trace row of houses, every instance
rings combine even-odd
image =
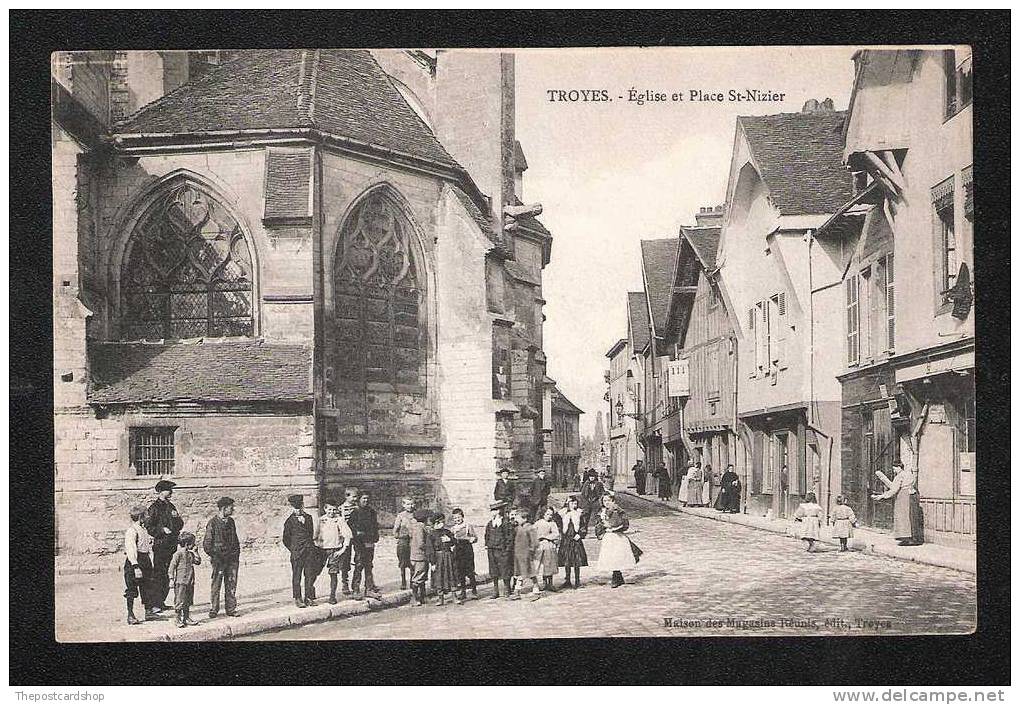
[[[862,50],[854,56],[856,74],[847,112],[833,110],[832,101],[808,101],[801,112],[737,118],[724,205],[699,209],[693,224],[668,237],[640,242],[643,290],[627,294],[627,333],[607,351],[611,462],[618,481],[633,483],[631,468],[638,458],[652,468],[664,462],[674,478],[691,458],[711,466],[714,500],[720,475],[729,463],[743,479],[742,508],[749,513],[786,518],[809,491],[828,512],[839,494],[847,496],[865,526],[890,528],[891,508],[870,496],[885,489],[876,472],[889,476],[896,460],[916,470],[926,540],[953,545],[972,545],[975,533],[974,267],[973,263],[974,201],[972,158],[971,56],[968,50]]]

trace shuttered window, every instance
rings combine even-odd
[[[787,365],[787,330],[788,326],[786,296],[786,292],[780,292],[770,298],[770,330],[769,337],[770,361],[776,369],[785,369]]]
[[[720,398],[719,367],[718,347],[714,345],[707,351],[707,399],[716,399]]]
[[[852,274],[845,280],[846,304],[846,339],[847,361],[850,366],[859,363],[859,322],[858,281],[856,274]]]

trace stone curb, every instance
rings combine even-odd
[[[185,629],[178,629],[158,637],[158,641],[173,642],[222,640],[316,623],[347,618],[409,604],[412,594],[410,590],[406,589],[382,594],[380,598],[367,598],[363,600],[346,599],[335,605],[323,604],[304,609],[292,608],[279,608],[278,614],[254,614],[249,617],[230,618],[220,617],[211,623],[205,623]],[[490,582],[488,573],[476,574],[476,584],[483,585]]]
[[[856,540],[852,545],[857,551],[864,554],[881,556],[902,561],[935,566],[972,574],[976,574],[976,562],[956,559],[952,555],[944,558],[930,556],[919,556],[912,553],[908,553],[909,549],[905,547],[901,553],[890,547],[868,545]],[[620,494],[681,513],[704,519],[722,522],[783,535],[790,535],[786,524],[773,526],[750,521],[740,514],[704,514],[693,509],[674,506],[660,500],[634,494],[628,491],[619,491]],[[837,540],[830,538],[821,538],[817,542],[835,546],[839,545]]]
[[[58,558],[53,572],[56,577],[78,575],[96,575],[110,573],[120,573],[123,569],[123,555],[121,552],[107,561],[97,562],[90,564],[76,564],[72,563],[61,565]],[[259,565],[277,562],[286,562],[286,557],[268,556],[258,557],[247,560],[241,560],[240,566],[246,566]]]

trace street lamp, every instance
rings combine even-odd
[[[618,417],[627,417],[636,419],[641,417],[640,413],[630,412],[624,412],[624,405],[622,400],[618,400],[615,406],[615,408]]]

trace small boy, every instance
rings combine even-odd
[[[316,542],[325,554],[325,564],[330,578],[330,591],[329,604],[337,604],[336,594],[341,561],[345,553],[349,552],[353,537],[352,531],[340,512],[339,504],[333,498],[325,501],[324,514],[320,519]]]
[[[393,534],[396,540],[396,551],[399,569],[401,576],[401,589],[407,589],[407,573],[412,570],[410,555],[410,534],[411,524],[414,520],[413,516],[414,502],[412,498],[406,497],[402,499],[402,511],[397,514],[393,527]]]
[[[314,583],[316,575],[316,547],[314,541],[314,529],[312,517],[303,510],[303,495],[296,494],[288,497],[288,502],[292,508],[292,512],[285,522],[282,539],[285,546],[290,552],[290,559],[292,570],[292,586],[293,598],[297,607],[302,608],[312,605],[315,598]],[[304,580],[304,593],[302,597],[302,576]]]
[[[207,524],[203,542],[203,549],[209,558],[211,570],[210,599],[209,618],[215,618],[219,613],[221,585],[227,617],[239,616],[236,610],[236,590],[239,568],[240,546],[235,523],[232,517],[235,502],[231,497],[225,496],[217,500],[217,515],[211,518]]]
[[[147,512],[144,506],[134,506],[130,512],[131,524],[124,533],[125,559],[123,570],[126,589],[124,593],[127,609],[127,624],[132,625],[144,623],[134,615],[133,608],[135,598],[140,597],[143,605],[144,616],[149,619],[157,618],[153,602],[152,575],[153,569],[151,560],[152,538],[145,527]]]
[[[449,527],[454,539],[453,554],[453,560],[455,579],[460,591],[460,601],[466,600],[466,581],[469,581],[473,597],[478,598],[475,570],[474,553],[474,545],[477,541],[477,535],[473,527],[465,521],[463,510],[456,508],[451,513],[451,526]]]
[[[429,542],[426,533],[426,525],[429,520],[429,512],[425,510],[419,510],[413,513],[413,520],[409,527],[410,538],[409,553],[412,569],[410,582],[413,596],[413,605],[419,607],[425,607],[426,591],[426,582],[428,577],[429,567],[427,546]]]
[[[178,628],[183,628],[189,625],[198,623],[190,620],[190,608],[193,603],[195,578],[194,565],[201,564],[201,559],[198,553],[194,534],[183,530],[179,535],[178,542],[178,549],[171,558],[168,568],[168,582],[174,586],[176,623]]]
[[[351,569],[353,554],[353,545],[349,545],[341,554],[339,561],[341,580],[340,588],[344,596],[351,596],[351,591],[349,577]],[[339,508],[340,513],[344,521],[350,525],[351,517],[354,511],[358,506],[360,491],[357,487],[351,487],[346,489],[344,493],[345,497],[344,501]]]
[[[534,556],[537,545],[537,541],[533,526],[527,509],[519,509],[514,517],[517,527],[515,531],[513,555],[514,559],[514,576],[516,584],[516,589],[512,599],[520,599],[529,579],[532,584],[532,592],[531,599],[538,599],[540,592],[536,575]]]
[[[499,581],[503,580],[505,595],[508,599],[511,593],[511,580],[513,572],[513,550],[515,530],[506,514],[506,502],[498,501],[490,504],[491,517],[485,528],[485,545],[487,553],[489,572],[493,582],[493,592],[491,599],[500,598]]]
[[[362,492],[358,499],[358,505],[351,513],[348,522],[354,536],[353,546],[354,550],[354,569],[351,587],[357,600],[369,596],[382,597],[374,582],[373,569],[375,545],[379,539],[379,529],[377,515],[374,509],[370,505],[370,495],[366,492]],[[359,595],[362,577],[362,573],[364,577],[364,593]]]

